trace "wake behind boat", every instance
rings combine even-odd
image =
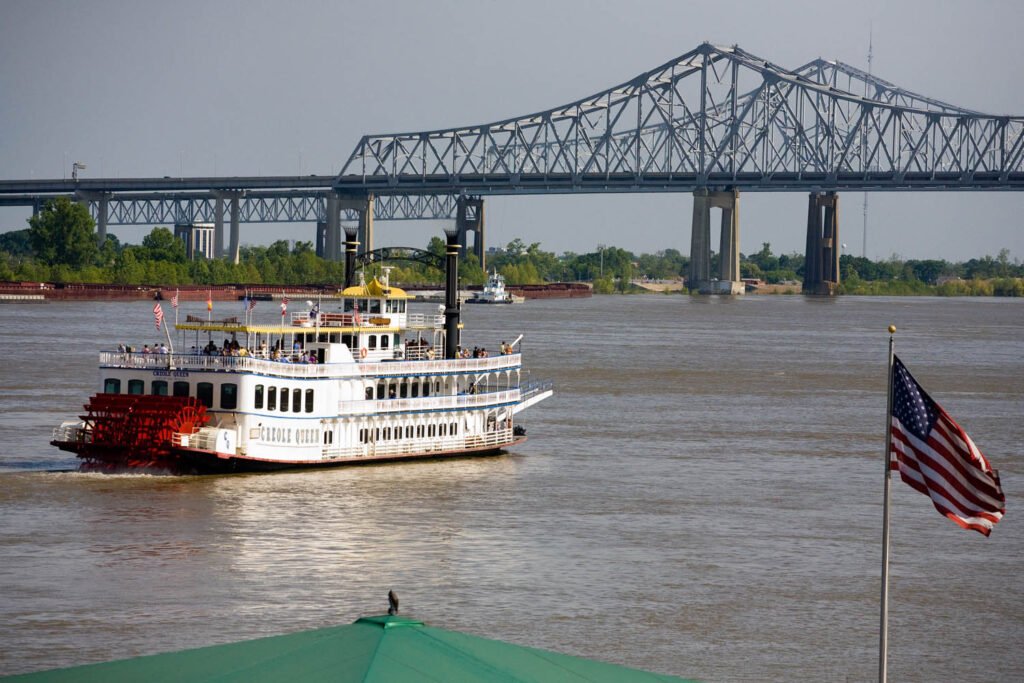
[[[338,298],[321,301],[308,313],[294,314],[286,321],[284,303],[279,325],[191,319],[175,328],[196,341],[189,353],[141,352],[126,349],[100,352],[100,391],[90,399],[80,420],[66,422],[53,431],[52,445],[77,454],[85,468],[116,471],[150,467],[177,473],[267,470],[425,457],[492,454],[525,441],[524,430],[514,422],[516,414],[553,394],[551,382],[523,382],[521,336],[500,355],[471,357],[457,345],[461,330],[457,312],[440,315],[413,313],[407,308],[412,296],[389,284],[387,267],[382,278],[343,289]],[[211,339],[225,335],[222,347]]]

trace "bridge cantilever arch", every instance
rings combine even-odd
[[[835,194],[841,191],[1024,190],[1024,116],[989,116],[907,91],[841,62],[818,59],[792,71],[732,47],[705,45],[617,86],[563,106],[488,124],[422,132],[364,136],[333,183],[341,196],[437,195],[461,198],[508,194],[690,192],[694,195],[691,254],[691,288],[738,292],[739,192],[808,192],[807,262],[815,264],[804,291],[831,292],[838,281],[838,205]],[[711,272],[710,208],[722,208],[719,271]],[[482,220],[476,248],[482,250]]]
[[[607,90],[552,109],[482,125],[362,137],[338,176],[33,180],[0,180],[0,205],[40,206],[43,200],[65,195],[90,205],[101,240],[108,224],[196,226],[200,222],[213,226],[215,253],[224,253],[224,217],[229,216],[229,254],[238,259],[239,223],[316,221],[318,252],[334,260],[356,248],[374,251],[374,221],[424,219],[456,219],[457,239],[463,253],[471,248],[482,264],[484,252],[484,197],[494,194],[692,192],[690,287],[705,291],[739,292],[739,200],[741,192],[808,192],[806,291],[828,293],[838,284],[838,193],[843,191],[1024,190],[1024,116],[991,116],[919,95],[840,62],[817,59],[791,71],[736,48],[704,44],[680,57]],[[711,209],[721,209],[718,269],[713,271]],[[357,223],[342,238],[342,220]]]

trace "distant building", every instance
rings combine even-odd
[[[214,259],[214,225],[210,223],[198,223],[190,225],[175,225],[174,232],[176,238],[180,239],[185,243],[187,256],[191,260],[195,260],[200,253],[208,259]]]

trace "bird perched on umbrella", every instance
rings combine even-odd
[[[399,607],[399,601],[397,596],[393,590],[389,590],[388,596],[389,604],[388,615],[397,615]]]

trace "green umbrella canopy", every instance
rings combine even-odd
[[[686,680],[672,676],[662,675],[426,626],[422,622],[397,616],[374,616],[362,618],[351,624],[228,644],[10,677],[4,680],[33,682],[142,681],[153,683],[176,681],[215,681],[219,683],[271,681],[335,682],[458,681],[603,681],[620,683]]]

